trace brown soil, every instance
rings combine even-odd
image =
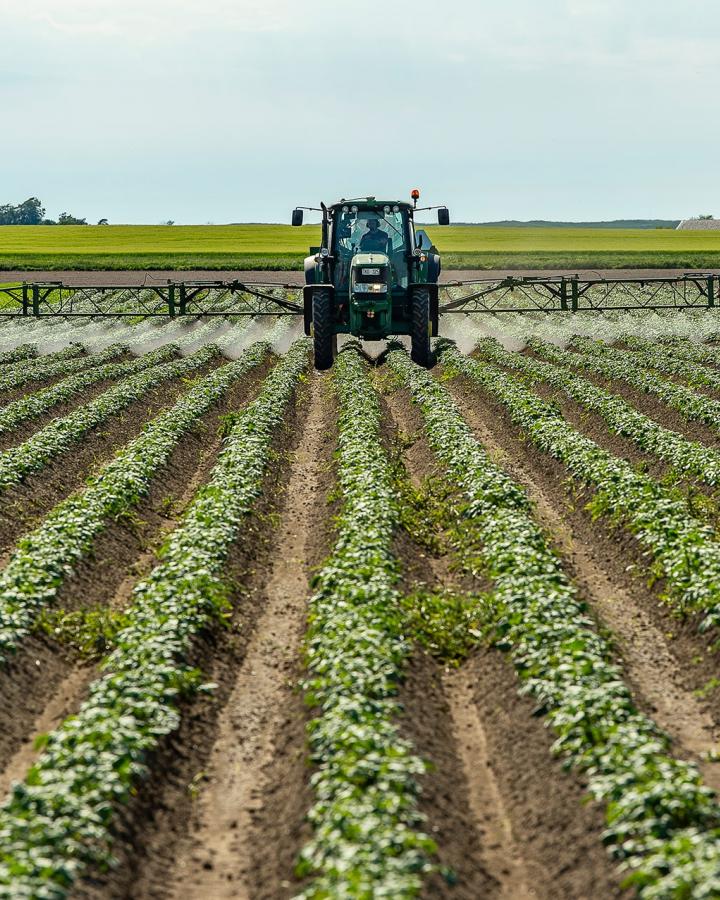
[[[590,372],[582,376],[611,391],[660,424],[682,434],[690,439],[720,450],[720,432],[703,423],[687,419],[678,411],[669,406],[653,395],[644,393],[623,382],[603,379],[598,376],[590,377]]]
[[[604,900],[629,894],[619,889],[620,878],[599,838],[605,827],[603,811],[589,801],[585,785],[576,775],[563,771],[561,762],[552,755],[552,734],[535,714],[532,698],[519,696],[517,679],[508,662],[497,652],[488,649],[469,661],[469,675],[474,686],[473,697],[484,728],[494,778],[512,828],[516,859],[523,860],[529,896],[554,900],[563,896],[577,900]]]
[[[450,880],[437,873],[427,883],[424,897],[473,898],[484,896],[513,900],[535,897],[607,898],[621,895],[619,879],[601,841],[604,819],[602,808],[586,802],[586,784],[574,774],[565,773],[551,752],[552,736],[532,712],[532,702],[517,696],[518,682],[509,664],[495,651],[480,652],[457,669],[445,669],[419,649],[411,660],[400,699],[404,709],[403,730],[432,769],[422,779],[421,811],[426,817],[426,829],[437,842],[439,866],[454,873]],[[392,421],[387,434],[399,433],[408,447],[403,457],[412,481],[417,485],[428,471],[437,470],[437,463],[422,432],[422,416],[405,391],[395,391],[385,399]],[[419,583],[478,592],[491,587],[485,580],[470,584],[453,569],[450,555],[435,558],[401,535],[396,546],[405,570],[404,589],[411,590]],[[518,734],[522,735],[527,773],[514,776]],[[497,697],[503,708],[502,717],[488,699]]]
[[[311,384],[310,406],[299,446],[292,461],[270,568],[255,586],[260,613],[230,695],[220,715],[217,735],[206,770],[204,786],[193,811],[191,830],[176,857],[177,863],[169,880],[171,896],[184,900],[239,897],[272,898],[290,896],[298,889],[291,876],[306,829],[301,823],[313,800],[309,789],[305,733],[306,711],[295,687],[302,678],[301,644],[306,625],[308,584],[313,566],[319,564],[329,549],[322,518],[330,473],[330,455],[334,447],[334,407],[326,378],[316,375]],[[286,826],[279,835],[278,822]]]
[[[210,697],[198,697],[183,705],[181,726],[153,757],[150,776],[116,828],[119,865],[110,875],[95,873],[78,886],[75,896],[98,898],[220,897],[225,896],[282,897],[298,891],[291,878],[296,857],[308,835],[303,819],[311,803],[305,732],[307,714],[296,686],[301,674],[299,644],[304,627],[308,573],[326,554],[331,538],[325,515],[325,500],[332,478],[329,463],[334,443],[335,412],[326,391],[327,376],[312,376],[309,403],[304,400],[289,422],[280,448],[290,447],[290,458],[269,475],[264,497],[252,524],[236,547],[227,568],[236,587],[234,627],[226,632],[210,634],[198,645],[195,662],[218,687]],[[279,521],[277,529],[268,530],[267,522]],[[211,894],[202,887],[212,883]]]
[[[187,434],[181,439],[166,466],[156,473],[148,496],[126,517],[110,522],[94,543],[91,553],[79,562],[60,590],[54,607],[67,610],[101,605],[120,606],[128,599],[134,583],[156,564],[156,556],[148,547],[158,545],[172,528],[198,486],[207,479],[221,444],[218,428],[221,416],[243,404],[256,391],[258,382],[268,367],[263,365],[244,379]],[[0,768],[12,765],[13,754],[19,758],[21,744],[31,750],[36,735],[58,706],[58,696],[66,695],[68,709],[81,702],[86,685],[96,672],[95,667],[75,663],[69,654],[50,638],[36,634],[27,638],[5,667],[0,668],[0,690],[4,696],[19,701],[5,703],[0,720]],[[85,674],[84,680],[78,677],[79,670]],[[69,683],[74,690],[65,689]]]
[[[25,281],[30,282],[59,281],[71,286],[134,286],[167,284],[168,279],[176,282],[226,280],[250,281],[301,285],[303,281],[303,271],[234,270],[50,270],[20,271],[0,271],[0,283]],[[489,279],[528,275],[545,277],[567,274],[567,270],[543,269],[516,269],[490,270],[464,269],[446,270],[441,273],[441,282],[446,283],[461,280]],[[660,277],[673,277],[685,274],[684,269],[621,269],[581,270],[576,273],[582,278],[634,279]]]
[[[720,786],[720,766],[704,761],[703,755],[715,748],[720,726],[720,702],[713,692],[703,700],[694,693],[717,674],[717,662],[708,650],[708,639],[703,639],[688,622],[683,627],[658,601],[656,592],[648,588],[644,557],[632,538],[608,528],[602,520],[593,522],[584,509],[582,500],[568,492],[567,472],[560,463],[534,449],[508,421],[502,409],[473,385],[459,379],[449,384],[453,394],[481,442],[491,452],[502,456],[502,464],[526,489],[551,540],[598,620],[612,631],[623,667],[638,705],[672,736],[677,755],[698,761],[709,784]]]
[[[180,515],[199,486],[209,477],[222,444],[221,424],[222,417],[244,406],[257,392],[259,383],[270,368],[270,363],[255,368],[236,383],[221,401],[205,414],[192,429],[181,438],[166,465],[154,475],[148,495],[126,515],[116,518],[95,540],[91,554],[80,560],[60,590],[56,604],[60,609],[74,609],[108,605],[119,609],[128,599],[134,583],[155,565],[155,552],[176,525]]]
[[[306,736],[309,713],[299,690],[310,578],[333,543],[333,466],[337,413],[327,374],[313,373],[301,389],[275,446],[280,457],[265,481],[263,496],[227,563],[234,613],[230,628],[207,631],[195,644],[190,660],[217,689],[182,702],[180,726],[149,759],[149,775],[127,807],[118,810],[112,829],[118,865],[109,872],[90,871],[72,893],[82,900],[224,900],[287,900],[304,888],[293,872],[299,852],[311,834],[305,815],[314,802]],[[424,883],[423,898],[514,900],[602,900],[629,896],[620,889],[621,876],[602,844],[604,808],[588,800],[586,781],[552,754],[553,733],[523,695],[511,662],[497,650],[478,647],[459,668],[447,667],[417,646],[409,659],[400,693],[399,729],[430,767],[420,780],[423,829],[438,842],[437,871]],[[644,554],[631,537],[589,517],[568,485],[566,469],[525,441],[500,407],[469,382],[457,378],[447,384],[482,444],[529,491],[537,517],[604,634],[609,636],[638,705],[671,735],[677,756],[697,761],[707,782],[720,790],[720,764],[704,759],[720,738],[720,689],[711,690],[710,678],[718,676],[718,661],[692,620],[680,623],[658,599],[662,584],[648,588]],[[176,523],[198,485],[206,481],[219,451],[218,418],[251,398],[264,371],[259,368],[185,436],[133,514],[110,524],[61,588],[57,606],[67,609],[126,605],[135,583],[156,565],[155,549]],[[53,728],[78,706],[98,668],[78,661],[52,640],[34,633],[0,673],[4,712],[0,717],[0,791],[22,776],[35,758],[34,737]],[[168,384],[5,497],[0,514],[0,547],[6,547],[138,431],[149,418],[172,403],[184,385]],[[400,457],[414,486],[442,472],[425,438],[422,416],[405,391],[394,391],[382,398],[384,440]],[[459,574],[443,534],[434,551],[401,532],[393,548],[403,567],[401,590],[444,586],[467,592],[485,591],[490,583]],[[607,449],[637,464],[649,462],[632,444],[611,434],[602,420],[559,395],[565,418]],[[659,402],[614,383],[610,387],[663,424],[720,447],[720,436],[703,426],[690,425]],[[650,471],[659,477],[664,466],[650,462]]]
[[[69,450],[50,461],[40,472],[27,476],[24,481],[3,492],[0,507],[0,552],[7,552],[13,543],[24,533],[30,530],[59,502],[81,486],[92,471],[114,456],[118,449],[138,435],[147,422],[172,405],[187,388],[182,379],[178,378],[161,384],[151,390],[140,400],[89,433]],[[205,374],[217,366],[218,361],[197,371],[197,375]]]
[[[54,385],[68,377],[67,374],[58,374],[51,377],[31,381],[25,384],[11,390],[0,391],[0,405],[4,406],[16,400],[20,399],[38,391]],[[132,358],[127,356],[121,356],[115,361],[124,361]],[[81,356],[87,356],[87,354],[81,354]]]
[[[82,393],[65,402],[56,405],[42,415],[22,423],[15,428],[0,433],[0,451],[16,446],[44,427],[54,419],[66,416],[81,406],[92,401],[102,393],[117,383],[117,379],[106,379],[88,388],[84,389]],[[25,392],[22,396],[27,396],[35,391]],[[43,384],[38,390],[47,386]]]

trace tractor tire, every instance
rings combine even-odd
[[[331,293],[328,289],[313,292],[312,309],[312,331],[314,346],[314,365],[317,370],[326,370],[331,368],[337,351],[337,336],[333,331],[333,315]]]
[[[417,364],[425,368],[431,368],[434,363],[433,355],[431,351],[431,341],[430,290],[425,287],[414,287],[412,295],[411,342],[411,358]]]

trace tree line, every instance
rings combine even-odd
[[[87,225],[87,219],[76,217],[66,212],[61,213],[57,220],[45,218],[45,209],[39,199],[35,197],[31,197],[17,205],[10,204],[0,205],[0,225]],[[108,219],[100,219],[98,225],[108,224]]]

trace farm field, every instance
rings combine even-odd
[[[443,316],[434,369],[416,367],[401,343],[381,348],[346,342],[330,372],[313,371],[309,343],[291,316],[236,320],[10,318],[0,326],[0,898],[414,898],[647,898],[720,897],[720,317],[715,310],[645,312]]]
[[[0,270],[65,269],[219,269],[300,270],[309,246],[319,244],[319,227],[257,224],[207,226],[4,226],[0,231]],[[720,232],[661,229],[635,229],[449,226],[423,225],[438,246],[446,268],[511,269],[661,267],[697,269],[720,266]]]

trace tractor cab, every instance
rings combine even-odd
[[[419,191],[412,191],[412,202],[378,200],[374,197],[343,200],[329,206],[322,205],[322,245],[312,249],[305,261],[304,311],[306,332],[314,337],[316,368],[328,368],[334,359],[337,333],[348,333],[367,340],[380,340],[393,335],[410,335],[413,359],[423,365],[431,365],[430,337],[438,332],[438,278],[440,271],[440,256],[423,231],[415,234],[414,217]],[[293,225],[302,225],[304,207],[293,211]],[[449,218],[446,207],[438,210],[438,224],[448,224]]]
[[[344,288],[351,284],[355,258],[364,254],[381,255],[387,258],[385,263],[389,268],[393,284],[406,291],[409,277],[408,257],[414,248],[412,220],[407,209],[402,209],[398,204],[363,208],[356,204],[344,204],[328,209],[331,216],[330,232],[333,251],[336,261],[336,288]]]

